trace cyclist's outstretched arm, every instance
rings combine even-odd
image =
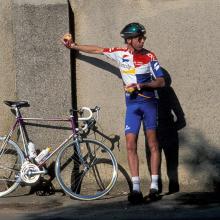
[[[74,43],[73,42],[70,46],[70,49],[72,49],[87,53],[96,54],[102,54],[103,52],[103,50],[104,48],[93,45],[78,45]]]
[[[62,42],[67,48],[72,49],[83,52],[87,53],[96,54],[103,54],[103,50],[104,48],[98,46],[92,45],[79,45],[72,41],[72,39],[71,39],[67,41],[66,41],[63,39],[61,39]]]

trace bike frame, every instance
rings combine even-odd
[[[22,141],[25,154],[25,157],[28,158],[28,150],[27,148],[28,140],[26,136],[24,130],[26,120],[27,121],[34,121],[61,122],[70,122],[71,126],[72,134],[66,139],[57,147],[50,153],[44,162],[39,164],[38,166],[40,167],[48,160],[57,152],[67,143],[68,143],[73,137],[76,144],[76,147],[77,151],[80,151],[79,146],[77,139],[76,130],[76,122],[75,117],[71,115],[69,118],[23,118],[18,108],[14,108],[14,109],[16,113],[16,120],[14,124],[10,130],[3,143],[2,148],[4,148],[12,136],[17,127],[20,131]]]

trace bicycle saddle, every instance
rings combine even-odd
[[[22,107],[29,107],[30,106],[28,102],[29,101],[4,101],[5,104],[11,107],[19,107],[17,108]]]

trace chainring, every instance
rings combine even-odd
[[[40,176],[40,174],[34,174],[31,172],[39,172],[40,170],[38,166],[28,161],[26,161],[22,164],[20,172],[20,176],[21,180],[28,184],[32,184],[37,182],[39,180]]]

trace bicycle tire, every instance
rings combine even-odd
[[[22,151],[16,143],[10,140],[9,140],[4,148],[3,147],[3,142],[5,139],[5,137],[0,137],[0,197],[2,197],[12,192],[17,188],[21,181],[20,176],[20,172],[21,166],[24,160],[25,159]]]
[[[83,158],[84,164],[79,160],[79,156],[75,149],[76,143],[72,143],[66,147],[62,148],[57,157],[55,167],[55,173],[58,181],[61,187],[65,193],[76,199],[85,201],[98,199],[102,197],[108,193],[112,189],[116,182],[117,178],[118,171],[118,167],[116,159],[114,155],[110,149],[99,141],[88,139],[84,139],[79,143],[80,149],[80,154]]]

